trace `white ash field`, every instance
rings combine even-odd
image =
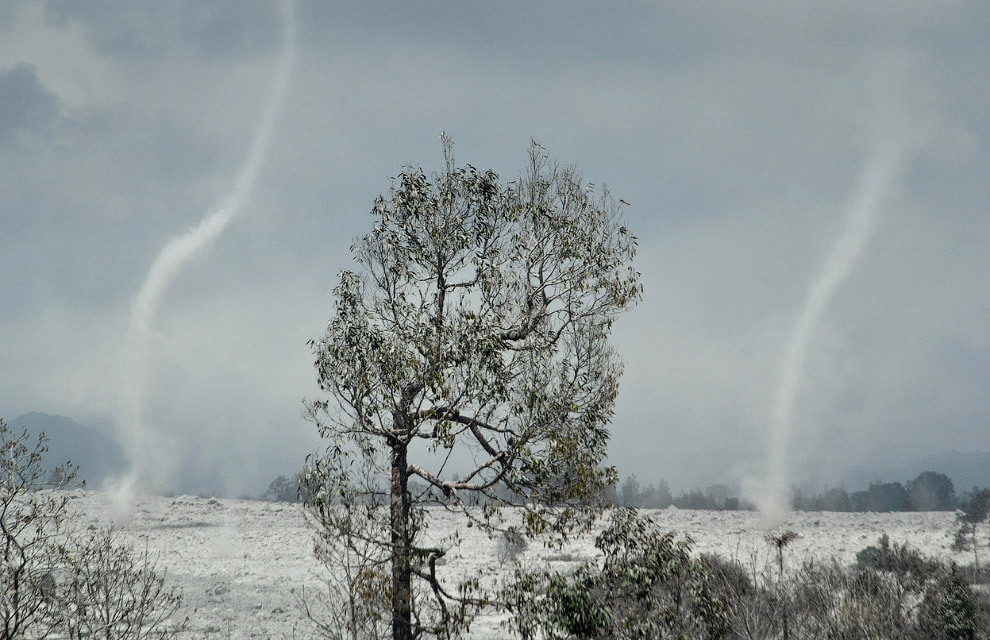
[[[128,518],[116,519],[122,539],[156,555],[159,570],[165,570],[168,584],[183,592],[182,615],[189,617],[185,638],[309,638],[312,633],[301,613],[292,590],[321,590],[320,567],[313,555],[313,532],[306,524],[300,504],[181,496],[175,497],[140,496],[133,502]],[[801,536],[787,548],[789,565],[805,559],[834,557],[845,563],[853,563],[856,553],[886,533],[893,542],[906,543],[928,555],[965,564],[971,561],[971,555],[950,550],[956,525],[954,512],[861,513],[793,512],[775,530],[792,530]],[[642,511],[662,528],[692,537],[695,552],[712,552],[761,569],[769,558],[767,531],[758,513],[741,511],[700,511],[671,509]],[[443,570],[450,579],[485,568],[507,576],[512,572],[512,562],[500,563],[497,545],[455,513],[433,508],[429,533],[432,538],[459,533],[462,542],[450,552]],[[532,541],[518,558],[529,569],[549,561],[554,568],[563,570],[595,557],[594,534],[584,536],[560,550],[549,550]],[[105,493],[78,490],[69,492],[72,509],[78,514],[80,526],[114,521],[113,500]],[[499,638],[507,635],[495,616],[480,618],[472,628],[472,638]]]

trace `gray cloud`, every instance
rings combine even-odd
[[[211,60],[257,55],[258,51],[277,49],[280,45],[281,31],[278,22],[278,7],[265,0],[225,0],[206,3],[187,0],[165,4],[146,0],[117,4],[94,0],[46,0],[46,12],[49,20],[63,28],[76,24],[82,25],[99,49],[109,55],[123,59],[143,59],[165,55],[181,55],[191,49],[197,54]]]
[[[33,68],[26,64],[19,64],[11,68],[0,70],[0,102],[3,106],[0,116],[0,145],[9,144],[15,140],[19,133],[39,132],[50,126],[57,117],[59,108],[57,98],[41,84]]]

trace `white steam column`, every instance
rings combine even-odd
[[[879,210],[883,207],[898,172],[902,154],[901,145],[894,142],[883,146],[864,166],[857,189],[848,205],[847,220],[843,234],[833,248],[820,273],[810,284],[798,319],[790,334],[780,369],[772,410],[772,427],[766,476],[761,488],[752,487],[748,492],[769,524],[780,521],[789,508],[791,473],[789,461],[797,395],[800,390],[807,353],[823,312],[836,290],[848,274],[870,237]]]
[[[117,486],[117,503],[123,510],[128,506],[135,488],[155,470],[151,449],[151,431],[144,418],[144,396],[150,375],[154,323],[165,294],[183,266],[216,239],[245,206],[252,192],[269,145],[276,117],[286,89],[296,50],[295,22],[293,0],[283,0],[281,8],[284,32],[284,44],[270,96],[246,161],[238,175],[233,188],[197,225],[167,242],[153,263],[135,298],[131,311],[131,320],[127,336],[126,393],[117,422],[117,432],[127,459],[128,469]]]

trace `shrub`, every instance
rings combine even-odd
[[[954,564],[948,572],[941,576],[930,588],[926,589],[919,613],[919,628],[926,638],[934,640],[961,640],[974,638],[977,630],[978,616],[978,597]]]
[[[868,547],[857,554],[857,563],[848,570],[833,563],[827,565],[805,564],[793,578],[795,585],[795,619],[798,637],[850,638],[871,637],[918,639],[986,637],[988,629],[979,612],[986,607],[987,596],[977,592],[965,581],[956,565],[947,566],[903,544],[891,543],[886,535],[880,538],[877,545]]]
[[[781,572],[776,558],[769,559],[762,568],[754,566],[747,571],[738,563],[711,556],[704,556],[713,590],[727,606],[729,631],[727,637],[748,639],[787,638],[815,639],[848,638],[896,638],[910,640],[973,638],[990,638],[990,595],[969,585],[964,571],[954,565],[944,565],[905,545],[893,543],[884,535],[877,544],[860,551],[856,565],[846,568],[834,560],[823,562],[806,562],[796,568]]]
[[[54,636],[76,639],[100,637],[120,640],[173,637],[178,627],[169,623],[181,600],[178,593],[168,588],[147,552],[137,553],[117,540],[112,529],[95,529],[82,536],[68,527],[72,516],[65,493],[56,490],[67,487],[75,478],[75,470],[67,465],[51,475],[41,466],[47,441],[43,434],[32,442],[25,432],[12,432],[0,418],[0,640],[43,638]]]
[[[772,580],[767,580],[733,560],[728,560],[713,554],[703,554],[700,559],[707,565],[711,578],[711,587],[716,594],[726,605],[729,625],[731,632],[728,637],[751,639],[759,639],[776,637],[782,633],[780,612],[783,605],[781,595],[773,586]]]
[[[863,570],[872,570],[880,572],[888,572],[894,575],[901,584],[907,589],[917,590],[929,580],[936,576],[943,567],[938,561],[927,558],[921,553],[905,544],[891,544],[888,535],[884,534],[878,539],[878,545],[867,547],[856,554],[857,567]]]
[[[503,566],[508,562],[516,562],[529,545],[526,539],[521,533],[513,529],[507,529],[500,534],[496,546],[496,553],[499,564]]]
[[[110,527],[98,531],[81,542],[74,550],[64,570],[67,576],[62,589],[61,605],[66,614],[64,624],[68,637],[72,640],[88,638],[126,639],[167,638],[174,635],[174,629],[169,626],[169,621],[181,604],[181,595],[167,586],[164,572],[159,572],[154,559],[146,549],[139,552],[117,540],[114,529]]]
[[[672,533],[663,533],[649,520],[639,518],[633,510],[614,510],[611,524],[596,540],[596,547],[604,553],[603,564],[585,563],[568,576],[549,571],[535,572],[518,571],[514,582],[504,594],[502,603],[513,616],[509,626],[525,640],[542,635],[545,639],[581,638],[724,638],[729,630],[728,607],[716,590],[708,563],[691,556],[690,540],[678,540]]]

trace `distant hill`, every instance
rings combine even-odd
[[[36,412],[32,412],[20,416],[8,422],[8,426],[15,432],[26,430],[33,441],[41,431],[46,434],[48,451],[43,460],[44,466],[50,469],[69,462],[79,468],[77,480],[84,480],[92,488],[99,488],[103,480],[121,474],[125,468],[125,459],[122,451],[118,444],[92,428],[82,425],[67,417]]]
[[[952,452],[926,456],[868,471],[858,467],[849,473],[848,484],[851,489],[864,489],[872,482],[898,482],[905,483],[915,478],[924,471],[933,471],[945,474],[951,479],[958,495],[970,490],[974,487],[990,487],[990,452]]]

